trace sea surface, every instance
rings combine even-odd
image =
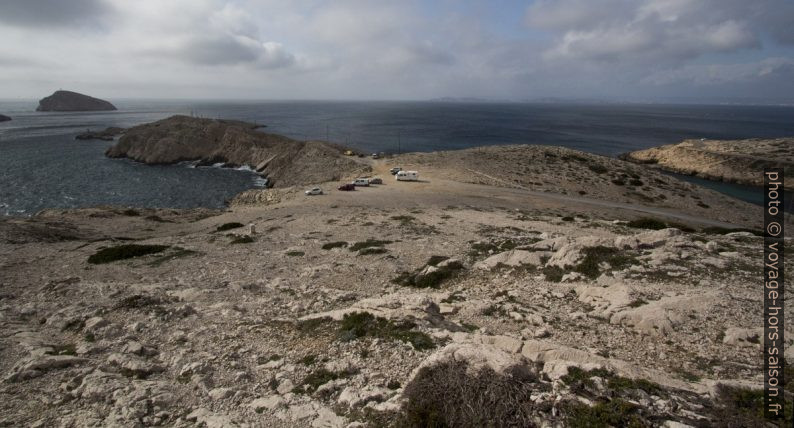
[[[75,135],[88,129],[99,130],[109,126],[129,127],[179,114],[244,120],[266,125],[265,131],[300,139],[330,140],[368,153],[446,150],[497,144],[537,144],[558,145],[608,156],[664,144],[676,143],[686,138],[706,138],[723,139],[794,136],[794,107],[658,105],[404,102],[240,101],[215,101],[111,100],[120,110],[113,112],[68,113],[35,113],[36,101],[0,101],[0,113],[13,117],[13,121],[0,123],[0,215],[25,216],[46,208],[67,208],[102,205],[185,208],[196,207],[222,207],[228,199],[243,190],[264,186],[264,181],[250,171],[208,167],[194,168],[189,165],[149,166],[126,160],[105,158],[104,151],[114,142],[74,140]],[[761,192],[747,187],[693,180],[699,184],[758,204]]]

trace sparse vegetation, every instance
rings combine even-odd
[[[557,266],[546,266],[541,270],[546,280],[552,282],[560,282],[562,279],[564,273],[563,269]]]
[[[667,228],[667,224],[660,220],[652,218],[642,218],[634,220],[628,222],[627,226],[633,228],[646,229],[655,230],[659,230]]]
[[[290,251],[286,252],[286,255],[292,257],[301,257],[305,255],[305,252],[301,251]]]
[[[409,343],[417,350],[431,349],[435,347],[433,340],[427,334],[413,330],[417,326],[410,322],[395,323],[387,319],[375,316],[367,312],[356,312],[344,315],[343,319],[339,328],[338,337],[342,340],[354,340],[366,337],[374,337],[386,339],[397,340]]]
[[[367,248],[384,247],[384,246],[392,243],[392,241],[384,240],[378,240],[370,238],[365,241],[355,243],[349,247],[349,251],[355,252]]]
[[[389,251],[385,248],[376,247],[374,248],[365,248],[359,251],[358,254],[360,256],[367,255],[371,255],[387,253]]]
[[[245,226],[241,223],[237,222],[229,222],[231,223],[227,223],[217,226],[216,230],[217,232],[221,232],[243,227]]]
[[[322,248],[324,250],[329,250],[335,248],[343,248],[348,246],[348,243],[344,241],[338,241],[336,242],[330,242],[323,245]]]
[[[166,245],[152,245],[130,244],[106,248],[100,250],[88,257],[88,263],[95,264],[101,264],[110,263],[115,261],[133,258],[159,253],[170,247]]]
[[[248,235],[236,235],[229,244],[246,244],[255,242],[255,240],[252,236]]]
[[[533,392],[542,391],[535,375],[524,367],[515,367],[506,375],[501,375],[486,367],[471,375],[466,362],[448,361],[429,367],[422,368],[417,375],[405,388],[404,393],[407,400],[403,407],[397,426],[412,427],[453,427],[534,426],[532,415],[534,408],[534,404],[530,397]]]
[[[583,250],[585,257],[573,270],[586,276],[591,279],[597,278],[601,272],[601,263],[607,263],[614,269],[621,269],[627,266],[638,263],[636,258],[622,253],[618,249],[611,247],[598,246],[594,247],[588,247]]]

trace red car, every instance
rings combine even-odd
[[[349,184],[344,184],[338,187],[338,190],[343,191],[354,191],[355,189],[355,185],[351,183],[347,183]]]

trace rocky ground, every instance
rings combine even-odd
[[[789,177],[794,171],[794,138],[778,138],[772,139],[723,140],[686,140],[680,143],[668,145],[632,152],[623,156],[626,160],[688,175],[693,175],[712,180],[731,182],[759,186],[764,186],[763,169],[768,168],[783,168]],[[787,183],[786,189],[793,189],[794,185]]]
[[[702,190],[713,207],[680,209],[587,197],[614,192],[587,185],[588,195],[532,190],[495,170],[478,168],[499,186],[453,180],[454,168],[426,169],[421,183],[396,182],[384,172],[395,160],[373,162],[371,167],[388,180],[383,185],[346,192],[333,191],[335,183],[324,183],[325,195],[308,197],[298,188],[259,190],[242,194],[228,211],[187,211],[108,208],[44,212],[32,218],[0,220],[0,426],[243,426],[256,427],[483,426],[495,420],[499,426],[765,426],[758,414],[761,381],[761,238],[755,235],[754,207],[721,205],[720,198]],[[732,231],[717,227],[732,219],[748,231]],[[575,189],[581,184],[557,182],[561,189]],[[790,340],[785,357],[794,358]]]

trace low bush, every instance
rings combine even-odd
[[[387,253],[389,251],[385,248],[376,247],[374,248],[365,248],[359,251],[357,255],[361,256],[364,255],[370,255]]]
[[[239,235],[234,237],[230,243],[231,244],[246,244],[255,242],[254,238],[248,235]]]
[[[338,337],[342,340],[354,340],[365,337],[372,337],[403,341],[411,344],[415,349],[420,350],[431,349],[435,347],[433,340],[427,334],[413,330],[417,326],[409,322],[396,323],[381,317],[377,317],[367,312],[353,312],[344,316],[338,331]]]
[[[348,246],[348,243],[344,241],[338,241],[336,242],[332,242],[324,244],[322,247],[323,250],[329,250],[335,248],[343,248]]]
[[[600,265],[605,262],[615,269],[621,269],[629,265],[636,264],[637,260],[631,256],[623,254],[617,249],[612,247],[597,246],[583,249],[585,257],[574,269],[574,271],[582,274],[591,279],[597,278],[600,273]]]
[[[226,231],[238,228],[244,227],[244,225],[238,222],[229,222],[231,223],[227,223],[217,226],[216,231],[219,232]]]
[[[652,218],[642,218],[634,220],[628,222],[627,226],[633,228],[645,229],[654,230],[659,230],[667,228],[667,224],[660,220]]]
[[[458,361],[448,361],[420,369],[418,373],[404,389],[406,399],[397,422],[397,426],[412,427],[520,427],[536,425],[533,419],[534,404],[530,397],[532,393],[541,390],[534,374],[524,367],[514,367],[505,375],[499,374],[486,366],[475,373],[471,372],[466,362]]]
[[[355,243],[349,247],[349,251],[355,252],[367,248],[379,247],[383,247],[388,244],[392,244],[392,241],[384,240],[378,240],[370,238],[365,241]]]
[[[170,247],[166,245],[150,245],[128,244],[101,249],[88,258],[88,263],[95,264],[101,264],[153,254],[159,253]]]

